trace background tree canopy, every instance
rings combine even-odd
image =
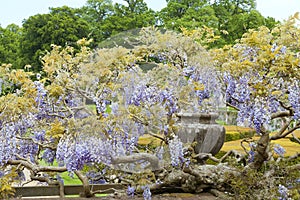
[[[20,39],[20,51],[22,58],[22,65],[28,64],[32,66],[35,71],[40,69],[41,63],[40,59],[44,52],[51,49],[51,44],[55,44],[63,46],[68,45],[74,46],[78,40],[84,37],[87,37],[89,33],[90,25],[83,19],[79,16],[77,10],[66,6],[59,8],[51,8],[49,14],[40,14],[32,16],[25,20],[23,24],[22,35]]]
[[[89,47],[95,48],[100,43],[106,39],[123,31],[150,26],[156,26],[165,29],[180,31],[182,27],[191,30],[206,27],[213,29],[215,35],[220,35],[219,39],[209,45],[210,48],[216,47],[220,47],[226,44],[233,44],[248,30],[264,25],[271,29],[277,23],[274,19],[269,17],[265,18],[255,9],[255,0],[221,0],[212,2],[200,0],[195,1],[185,0],[184,1],[172,0],[167,0],[167,6],[160,11],[156,12],[148,8],[147,4],[142,0],[124,0],[124,4],[113,4],[111,0],[87,0],[86,5],[78,9],[74,9],[66,6],[58,8],[51,8],[48,14],[37,14],[26,19],[21,28],[15,25],[11,25],[5,28],[1,28],[0,49],[0,63],[12,63],[14,68],[22,68],[26,65],[32,65],[32,70],[37,71],[41,70],[41,58],[50,48],[51,44],[62,45],[60,46],[70,45],[76,47],[76,40],[83,38],[94,39]]]

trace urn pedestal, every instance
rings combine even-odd
[[[180,127],[177,134],[183,143],[191,143],[196,142],[194,149],[195,153],[210,153],[214,155],[218,153],[223,145],[225,140],[225,129],[222,125],[217,124],[215,120],[219,117],[217,113],[181,113],[177,115],[179,120],[177,122]]]

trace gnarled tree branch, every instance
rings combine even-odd
[[[290,129],[285,132],[283,132],[279,131],[277,134],[270,137],[271,140],[275,140],[283,138],[292,133],[296,130],[300,128],[300,124],[299,122],[296,126]]]
[[[13,165],[21,165],[34,172],[35,174],[39,172],[63,172],[67,171],[67,169],[66,167],[48,166],[39,166],[25,160],[10,160],[9,159],[8,164]]]
[[[162,166],[161,166],[158,158],[154,155],[147,153],[136,153],[131,155],[125,156],[123,156],[112,158],[112,164],[115,165],[121,164],[124,163],[130,163],[143,160],[146,161],[148,161],[150,163],[150,167],[152,171],[162,170]]]

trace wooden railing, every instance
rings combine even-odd
[[[32,197],[53,196],[60,196],[60,186],[58,185],[53,185],[49,186],[33,186],[15,187],[15,198],[20,197]],[[92,192],[93,191],[102,191],[107,194],[112,193],[116,190],[126,189],[124,185],[116,184],[94,184],[96,185],[91,185]],[[65,185],[64,188],[64,195],[78,195],[83,192],[83,186],[81,185]]]

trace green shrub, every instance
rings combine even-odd
[[[292,138],[289,138],[291,142],[296,142],[294,143],[300,144],[299,141],[298,142],[295,138],[291,137]]]
[[[253,170],[249,168],[248,170],[241,169],[240,173],[232,172],[226,174],[226,182],[229,188],[228,199],[252,200],[263,199],[267,200],[282,199],[300,199],[300,183],[299,179],[300,171],[296,170],[289,167],[299,162],[299,158],[289,162],[271,162],[265,165],[264,169],[258,170]],[[280,187],[286,188],[288,197],[287,198],[283,198],[280,192]]]
[[[12,168],[12,170],[5,172],[0,170],[0,199],[8,199],[14,195],[15,191],[16,190],[12,187],[12,183],[16,180],[14,179],[18,176],[15,170],[15,168]]]
[[[225,142],[234,141],[246,138],[253,137],[255,133],[255,132],[251,130],[252,131],[237,132],[233,131],[235,132],[226,132]]]

